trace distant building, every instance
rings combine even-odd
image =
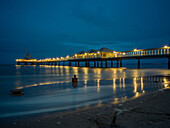
[[[16,59],[17,64],[20,65],[20,63],[24,63],[26,66],[28,62],[29,63],[30,63],[34,65],[37,60],[38,59],[33,59],[29,53],[27,53],[24,58],[25,59]]]
[[[102,48],[97,51],[100,52],[102,58],[103,57],[112,57],[113,55],[113,50],[109,49],[105,47]]]
[[[28,52],[24,58],[25,59],[32,59],[31,55],[30,55]]]
[[[88,57],[92,58],[95,57],[93,58],[100,57],[116,57],[117,55],[118,54],[114,51],[105,47],[102,48],[98,50],[91,49],[91,50],[84,52],[86,51],[82,51],[78,53],[73,55],[73,58],[90,58]]]

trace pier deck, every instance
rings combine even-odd
[[[131,51],[115,52],[115,51],[107,53],[106,52],[104,53],[100,52],[92,53],[76,54],[71,57],[69,57],[53,58],[54,59],[49,58],[37,60],[38,59],[17,59],[16,61],[19,66],[22,63],[24,63],[24,65],[29,65],[27,64],[34,65],[53,65],[64,66],[67,64],[64,62],[68,62],[68,66],[75,66],[79,67],[80,66],[80,62],[84,62],[85,67],[89,67],[91,65],[88,63],[92,62],[91,63],[93,62],[94,67],[104,67],[103,64],[103,62],[105,62],[105,66],[107,69],[107,61],[111,61],[111,67],[113,67],[113,61],[117,61],[117,68],[120,67],[122,67],[122,61],[124,60],[128,60],[137,59],[138,61],[138,67],[140,70],[140,60],[143,59],[153,59],[168,58],[168,69],[170,69],[170,47],[166,46],[160,48],[144,49],[139,50],[135,49]]]

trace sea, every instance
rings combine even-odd
[[[46,112],[75,110],[82,108],[87,108],[93,106],[98,106],[109,103],[114,104],[120,101],[124,101],[131,98],[136,98],[148,92],[159,90],[164,88],[168,88],[170,84],[170,71],[167,67],[167,64],[161,63],[153,64],[148,63],[141,65],[142,69],[136,69],[136,64],[130,64],[125,66],[121,68],[104,68],[82,67],[56,66],[41,66],[7,65],[0,65],[0,118],[10,117],[24,115]],[[23,94],[15,95],[9,91],[15,89],[24,89]],[[72,83],[72,79],[75,74],[79,81]]]

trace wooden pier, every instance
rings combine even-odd
[[[24,63],[24,65],[29,65],[27,64],[34,65],[52,65],[57,66],[55,65],[62,66],[73,66],[80,67],[80,63],[84,63],[84,67],[90,67],[90,64],[93,64],[93,67],[102,68],[107,68],[108,66],[108,61],[110,61],[110,66],[108,67],[115,67],[117,68],[122,67],[123,61],[126,60],[137,60],[137,66],[139,70],[141,66],[140,61],[142,59],[153,59],[168,58],[168,69],[170,69],[170,47],[166,46],[160,48],[144,49],[135,49],[131,51],[116,52],[106,48],[101,49],[103,50],[94,51],[89,53],[87,52],[82,52],[80,55],[79,53],[75,54],[71,57],[67,56],[68,57],[54,58],[49,58],[37,60],[38,59],[33,59],[29,57],[24,59],[17,59],[16,61],[19,66],[22,63]],[[116,66],[114,65],[113,64],[114,60],[116,62]],[[67,65],[66,63],[67,61]]]

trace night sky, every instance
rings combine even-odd
[[[103,47],[107,47],[113,50],[119,51],[147,48],[155,48],[170,44],[170,0],[88,0],[80,1],[82,0],[0,0],[0,64],[10,64],[15,63],[15,58],[23,58],[28,51],[33,58],[59,57],[61,56],[72,55],[77,52],[84,50],[94,49],[98,49]]]

